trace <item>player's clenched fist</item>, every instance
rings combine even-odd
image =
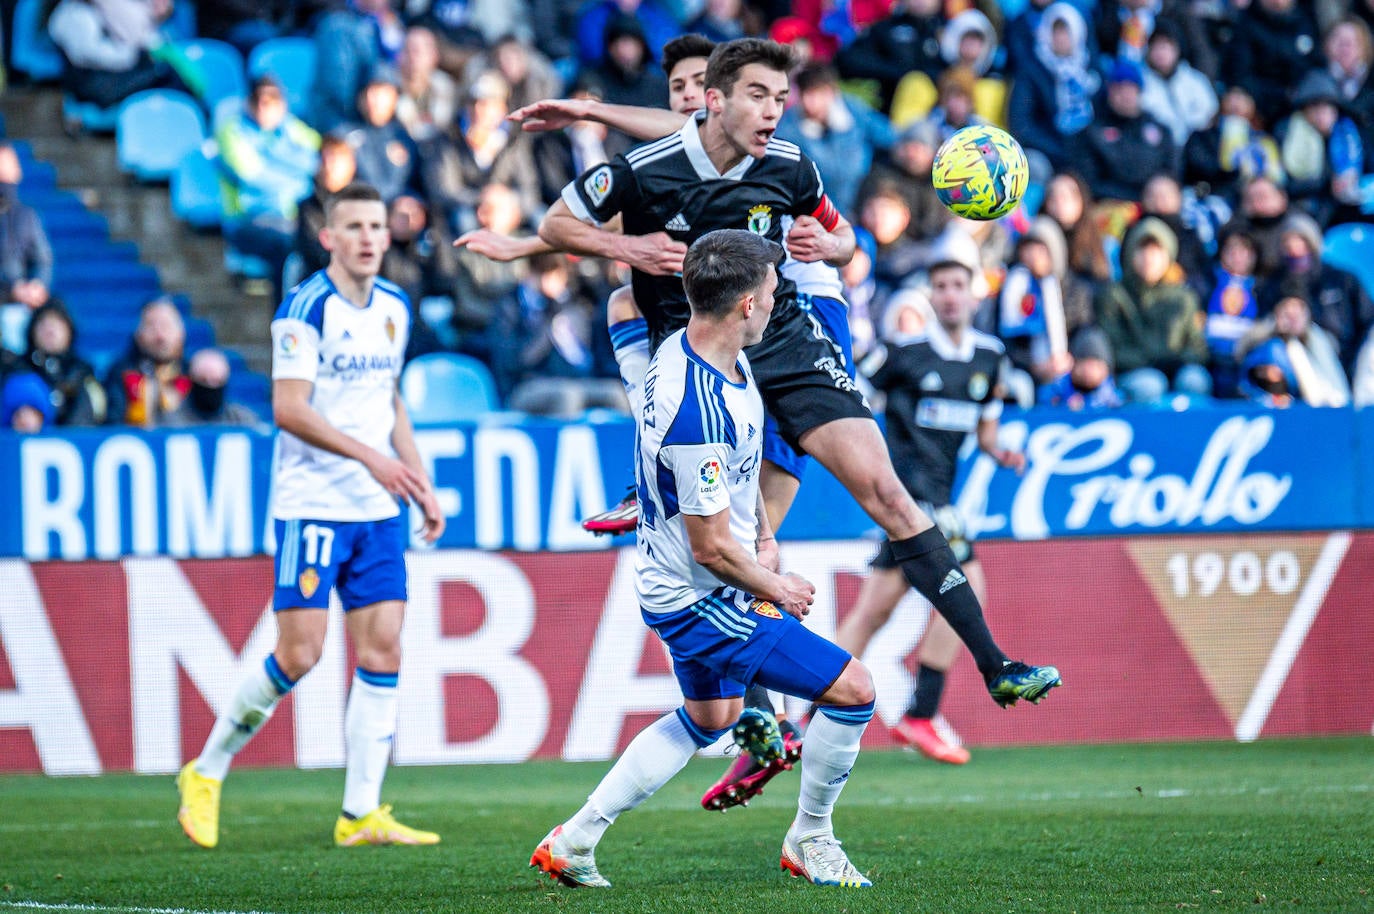
[[[814,599],[815,587],[807,580],[793,573],[786,573],[781,575],[782,581],[779,598],[776,602],[779,607],[798,619],[804,618],[810,611],[810,606]]]

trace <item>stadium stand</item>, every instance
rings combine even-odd
[[[477,359],[455,353],[436,353],[415,358],[406,366],[401,381],[401,393],[413,422],[417,424],[439,424],[474,419],[498,410],[500,406],[493,377],[485,365]]]
[[[117,123],[116,137],[119,164],[122,170],[132,173],[138,180],[148,182],[169,180],[185,154],[205,141],[207,128],[201,110],[189,96],[172,90],[147,90],[130,97],[120,107]]]

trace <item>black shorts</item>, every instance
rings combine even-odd
[[[973,541],[966,536],[961,519],[955,514],[952,518],[945,509],[948,506],[935,506],[928,502],[918,500],[918,504],[925,513],[933,519],[948,541],[957,561],[963,564],[975,559]],[[877,570],[891,570],[899,567],[893,554],[890,539],[884,538],[881,542],[877,553],[869,563],[871,567]]]
[[[800,451],[799,439],[805,432],[835,420],[850,418],[873,418],[865,400],[835,352],[834,346],[818,322],[798,308],[792,308],[777,324],[771,323],[763,341],[746,350],[754,376],[767,409],[776,422],[784,440]]]

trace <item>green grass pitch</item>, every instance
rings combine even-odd
[[[984,749],[964,768],[941,767],[905,752],[874,752],[861,755],[836,817],[837,831],[855,863],[875,881],[871,891],[823,889],[786,876],[778,867],[778,849],[795,803],[796,776],[783,775],[748,809],[711,814],[696,806],[700,794],[722,769],[718,760],[696,760],[657,796],[613,826],[598,851],[598,863],[615,888],[601,891],[563,889],[525,865],[544,832],[573,812],[609,765],[555,763],[392,770],[384,792],[402,820],[443,833],[436,848],[335,849],[330,834],[343,784],[340,771],[238,770],[226,781],[220,848],[209,852],[191,846],[176,824],[173,777],[108,776],[90,779],[0,778],[0,912],[311,912],[315,914],[403,914],[407,912],[777,912],[1070,912],[1226,910],[1374,911],[1374,743],[1365,738],[1190,744]]]

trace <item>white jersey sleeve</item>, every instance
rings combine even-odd
[[[703,517],[709,517],[729,509],[731,505],[730,491],[726,483],[725,469],[728,464],[730,449],[721,444],[665,446],[660,452],[660,460],[670,471],[675,481],[679,508],[682,513]]]

